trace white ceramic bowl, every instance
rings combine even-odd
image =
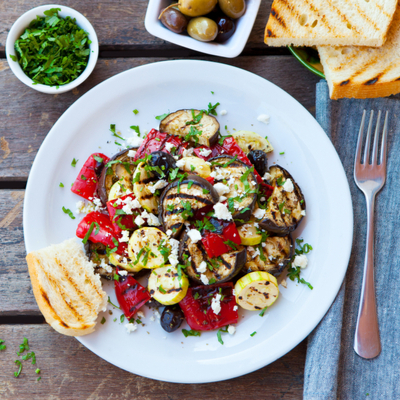
[[[245,13],[242,17],[235,21],[236,25],[236,30],[230,39],[223,43],[197,41],[186,34],[178,34],[171,31],[164,26],[158,18],[161,10],[172,3],[168,0],[149,0],[148,6],[145,19],[145,26],[147,31],[151,34],[166,41],[194,50],[208,54],[222,57],[233,58],[239,55],[243,50],[250,34],[256,18],[262,0],[246,0],[247,9]]]
[[[98,39],[94,29],[86,17],[73,9],[65,6],[52,4],[37,7],[30,10],[17,19],[11,28],[6,40],[6,53],[8,64],[15,75],[21,82],[34,89],[41,92],[51,94],[57,94],[69,91],[76,87],[86,80],[93,70],[97,62],[99,51]],[[16,55],[14,47],[15,42],[21,35],[28,26],[31,21],[35,19],[37,15],[44,16],[44,11],[52,8],[60,8],[59,15],[64,18],[68,16],[75,18],[78,26],[88,32],[91,41],[90,48],[90,52],[88,64],[82,74],[75,80],[65,85],[61,85],[58,89],[54,85],[53,87],[41,84],[34,85],[32,80],[26,75],[18,63],[11,59],[10,55]]]

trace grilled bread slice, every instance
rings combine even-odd
[[[101,310],[105,310],[107,302],[106,293],[102,290],[100,276],[94,274],[94,264],[88,260],[81,245],[73,238],[57,245],[53,245],[43,249],[29,253],[26,257],[34,293],[38,305],[48,324],[60,333],[70,336],[80,336],[88,334],[94,331],[98,314]]]
[[[330,96],[332,99],[347,98],[372,98],[389,96],[400,92],[400,5],[396,11],[394,18],[389,30],[387,42],[381,48],[351,47],[341,47],[319,46],[318,49],[326,78],[329,86]]]
[[[264,39],[266,44],[272,46],[282,46],[293,45],[298,46],[331,45],[347,46],[351,45],[364,46],[382,46],[386,39],[387,32],[397,5],[397,0],[356,0],[352,1],[344,0],[274,0],[268,22],[265,31]]]

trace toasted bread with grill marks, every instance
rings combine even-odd
[[[268,22],[265,31],[264,40],[267,45],[274,46],[285,46],[290,45],[299,46],[332,45],[347,46],[351,45],[380,47],[385,42],[388,29],[397,5],[397,0],[356,0],[352,1],[344,0],[274,0]]]
[[[387,41],[381,48],[351,47],[343,47],[319,46],[318,49],[330,92],[331,99],[348,98],[365,98],[386,97],[400,92],[400,6],[398,6],[392,23],[389,30]]]
[[[106,293],[102,290],[100,276],[94,274],[94,264],[88,260],[81,245],[73,238],[57,245],[53,245],[43,249],[29,253],[26,258],[34,294],[39,307],[48,324],[60,333],[70,336],[80,336],[88,334],[94,331],[99,312],[106,309],[107,300]]]

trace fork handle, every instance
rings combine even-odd
[[[379,355],[381,351],[381,347],[378,322],[376,304],[374,276],[374,220],[375,192],[370,196],[366,196],[367,214],[367,232],[366,249],[361,296],[356,327],[354,342],[354,350],[362,358],[370,359]]]

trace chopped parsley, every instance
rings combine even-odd
[[[94,160],[100,163],[103,163],[104,159],[103,161],[103,158],[95,155],[93,157]]]
[[[299,248],[295,250],[295,256],[294,254],[291,261],[289,264],[288,272],[287,276],[290,280],[294,281],[296,279],[298,283],[300,283],[304,284],[309,287],[310,290],[312,290],[313,286],[302,278],[300,277],[301,269],[300,267],[294,267],[293,268],[292,263],[296,255],[300,255],[309,253],[312,249],[313,250],[312,246],[307,243],[306,242],[303,246],[302,244],[304,240],[302,239],[296,239],[296,243]]]
[[[71,166],[74,167],[75,167],[77,163],[79,160],[76,160],[74,157],[71,163]]]
[[[64,184],[60,182],[59,185],[59,187],[63,188],[64,186]]]
[[[88,63],[90,51],[89,45],[91,42],[86,31],[82,29],[76,24],[76,20],[68,16],[64,18],[58,15],[60,8],[53,8],[44,11],[45,17],[39,16],[32,20],[21,36],[17,39],[14,45],[17,57],[13,57],[13,61],[18,61],[25,74],[36,84],[41,84],[58,87],[70,83],[80,76],[85,69]]]
[[[20,373],[21,375],[22,369],[22,364],[20,360],[15,360],[15,362],[19,367],[18,371],[14,372],[14,376],[17,377],[19,377]]]
[[[133,112],[136,116],[139,112],[137,109],[134,109]]]
[[[181,213],[181,215],[184,220],[188,220],[189,218],[193,216],[193,212],[191,208],[191,205],[189,201],[181,201],[181,204],[184,210]]]
[[[284,201],[278,205],[279,211],[282,212],[284,205],[285,207],[285,202]]]
[[[200,137],[202,135],[202,131],[200,131],[192,125],[191,124],[189,131],[185,136],[184,139],[187,141],[193,140],[196,143],[198,143],[199,139],[199,135]]]
[[[217,333],[217,337],[220,344],[223,345],[224,343],[222,339],[222,338],[221,334],[223,333],[227,333],[228,331],[228,326],[223,327],[225,328],[220,328]]]
[[[123,313],[120,317],[120,322],[123,323],[125,319],[125,315]]]
[[[4,340],[0,340],[0,351],[5,350],[6,349],[6,345],[2,344],[6,342]]]
[[[183,333],[185,337],[192,336],[199,336],[199,337],[201,336],[201,332],[200,331],[192,330],[192,329],[190,330],[182,329],[182,333]]]
[[[266,306],[259,314],[259,316],[263,317],[265,313],[268,308],[268,306]]]
[[[101,321],[101,324],[103,324],[107,321],[106,320],[104,316],[103,317]]]
[[[220,104],[219,102],[214,105],[213,106],[211,102],[208,105],[208,111],[205,113],[210,114],[216,116],[218,115],[216,111],[216,109]]]
[[[88,231],[84,237],[84,239],[82,241],[83,244],[86,244],[95,226],[95,224],[93,221],[90,226]]]
[[[166,113],[155,117],[155,119],[159,120],[160,121],[167,117],[169,114],[170,113]]]
[[[65,214],[69,215],[71,219],[75,219],[75,217],[70,209],[68,209],[63,206],[62,209],[62,210]]]
[[[140,138],[140,134],[141,135],[139,126],[138,126],[132,125],[134,126],[130,126],[130,129],[134,130],[138,135]]]
[[[258,332],[255,331],[251,334],[249,335],[252,337]]]
[[[279,186],[283,186],[284,182],[285,182],[282,176],[281,176],[277,178],[276,181],[277,185]]]
[[[165,294],[166,294],[166,291],[162,288],[161,284],[158,289],[160,293]]]
[[[191,110],[192,116],[193,119],[190,121],[188,121],[184,124],[188,125],[192,125],[199,124],[199,123],[203,116],[204,112],[204,111],[201,110],[197,116],[195,114],[195,110]]]
[[[111,302],[110,297],[109,295],[108,298],[107,302],[113,306],[114,307],[118,309],[119,309],[121,308],[117,306]]]
[[[283,155],[285,154],[285,152],[281,152],[278,154]]]

